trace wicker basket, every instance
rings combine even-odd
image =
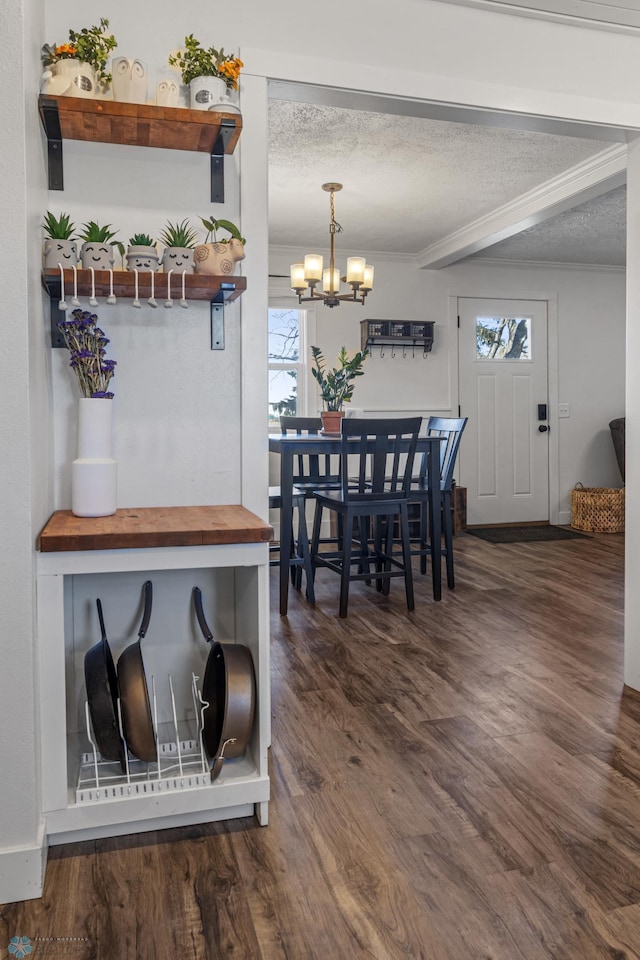
[[[625,508],[625,489],[607,488],[586,488],[579,482],[571,492],[571,526],[578,530],[602,533],[618,533],[624,531]]]

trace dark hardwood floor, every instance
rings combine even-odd
[[[279,618],[273,570],[272,659],[273,694],[272,799],[268,829],[248,820],[51,848],[43,899],[0,907],[0,953],[12,936],[88,938],[70,943],[35,941],[32,957],[236,959],[246,960],[340,960],[350,958],[449,960],[629,960],[640,957],[640,696],[622,687],[623,536],[614,535],[559,542],[493,545],[463,534],[455,540],[457,588],[436,605],[431,599],[429,578],[416,577],[416,611],[407,614],[402,583],[394,582],[388,600],[360,583],[352,586],[348,620],[337,619],[338,578],[327,570],[318,572],[316,609],[294,594],[288,619]]]

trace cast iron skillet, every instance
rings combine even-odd
[[[127,647],[120,655],[117,668],[124,733],[125,739],[131,753],[137,758],[146,762],[152,762],[157,760],[156,740],[152,717],[141,649],[141,641],[145,636],[149,623],[152,604],[152,582],[147,580],[144,585],[144,611],[137,641]]]
[[[193,598],[197,619],[204,637],[211,645],[204,676],[202,697],[210,705],[204,710],[203,733],[204,745],[208,755],[214,761],[211,773],[212,781],[219,775],[225,759],[237,758],[244,753],[252,730],[255,712],[256,688],[254,668],[249,648],[243,645],[214,642],[212,633],[204,616],[201,589],[193,587]]]
[[[110,761],[119,761],[122,770],[125,771],[125,748],[120,734],[117,709],[118,687],[116,671],[105,628],[101,600],[97,598],[96,602],[102,638],[85,654],[84,663],[85,681],[92,727],[97,746],[103,759]]]

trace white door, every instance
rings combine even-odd
[[[458,298],[459,327],[459,396],[461,412],[468,420],[459,455],[459,483],[467,488],[467,518],[469,524],[491,524],[545,521],[549,520],[549,475],[547,345],[547,301]]]

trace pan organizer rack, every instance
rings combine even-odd
[[[75,799],[78,804],[181,790],[190,790],[211,786],[211,773],[203,742],[204,714],[209,705],[202,697],[197,674],[192,673],[191,689],[196,721],[196,737],[187,740],[180,738],[172,676],[168,675],[172,714],[172,738],[161,742],[159,729],[155,679],[151,676],[151,700],[157,759],[155,763],[147,763],[129,755],[124,735],[119,699],[118,714],[121,737],[125,746],[125,770],[123,774],[119,761],[104,760],[99,753],[92,730],[88,700],[84,704],[86,731],[92,750],[82,754]],[[223,757],[227,741],[222,746],[221,757]]]

